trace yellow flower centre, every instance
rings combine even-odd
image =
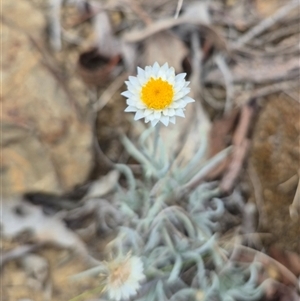
[[[173,86],[166,81],[162,80],[161,78],[157,78],[157,79],[152,78],[142,87],[141,94],[141,99],[144,104],[150,109],[159,110],[165,109],[167,107],[172,103],[174,94]]]

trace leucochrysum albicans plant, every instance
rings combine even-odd
[[[178,166],[169,158],[164,150],[164,142],[157,134],[153,146],[145,141],[156,131],[151,127],[141,135],[137,145],[124,136],[122,140],[128,152],[143,166],[144,178],[136,178],[128,166],[119,164],[115,166],[128,179],[126,188],[119,186],[112,202],[124,218],[116,236],[105,248],[110,259],[90,271],[98,275],[103,289],[101,297],[113,301],[125,300],[146,301],[180,301],[184,300],[211,301],[258,300],[262,294],[262,286],[257,286],[257,277],[258,267],[256,263],[245,265],[236,265],[230,258],[230,250],[223,249],[218,239],[219,222],[225,210],[217,182],[199,182],[202,176],[214,167],[230,153],[230,149],[226,149],[207,161],[203,160],[207,143],[204,135],[198,150],[186,166]],[[160,122],[167,126],[170,123],[175,123],[175,116],[184,117],[185,105],[195,101],[188,96],[189,88],[184,74],[175,75],[175,71],[166,64],[161,67],[157,63],[144,69],[138,68],[138,77],[130,77],[126,83],[128,90],[121,94],[127,98],[127,112],[135,112],[134,120],[143,119],[155,127]]]

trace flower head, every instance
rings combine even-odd
[[[138,73],[136,77],[132,76],[129,76],[129,81],[125,82],[128,90],[122,93],[121,94],[127,98],[126,102],[128,106],[125,110],[125,112],[135,112],[134,120],[138,120],[144,118],[146,123],[151,122],[152,126],[155,126],[159,121],[167,126],[170,122],[175,124],[175,116],[184,117],[184,111],[187,104],[195,100],[186,95],[190,92],[190,88],[188,88],[189,82],[184,80],[186,73],[181,73],[175,76],[175,71],[173,67],[169,67],[167,62],[161,68],[156,61],[153,66],[146,66],[145,70],[138,67],[137,70]]]
[[[145,276],[143,272],[143,263],[139,257],[133,256],[127,255],[129,256],[119,258],[107,263],[108,275],[106,279],[106,284],[105,289],[107,292],[109,299],[114,301],[125,300],[132,296],[136,295],[137,291],[140,286],[140,282],[144,280]]]

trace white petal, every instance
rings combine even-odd
[[[124,289],[128,295],[127,299],[130,295],[136,294],[136,288],[137,288],[140,286],[135,282],[131,283],[128,283],[128,285],[125,284]]]
[[[139,84],[140,82],[141,87],[145,85],[145,83],[149,80],[145,78],[147,77],[142,76],[139,76],[138,78]]]
[[[129,293],[127,287],[123,287],[125,288],[123,289],[121,295],[122,293],[122,300],[127,300],[129,297],[130,295],[130,291]]]
[[[176,84],[175,83],[175,71],[173,67],[172,67],[168,69],[166,76],[166,80],[172,85]]]
[[[175,116],[171,117],[170,118],[170,122],[174,124],[175,124],[176,120]]]
[[[153,73],[154,77],[157,77],[158,73],[160,69],[160,66],[159,65],[156,61],[153,65],[152,70],[152,75]]]
[[[173,102],[169,107],[170,108],[177,109],[179,106],[177,102]]]
[[[166,72],[169,68],[167,61],[165,64],[161,66],[161,69],[164,69],[162,70]]]
[[[140,97],[139,99],[138,95],[133,95],[135,96],[130,97],[130,99],[136,102],[137,104],[137,102],[141,102]]]
[[[189,87],[185,87],[181,90],[186,94],[188,94],[189,93],[191,89]]]
[[[138,109],[146,109],[147,108],[145,104],[141,102],[136,102],[135,105]]]
[[[161,69],[158,73],[157,78],[160,78],[164,81],[166,81],[166,74],[163,72],[161,72]]]
[[[172,67],[170,67],[167,72],[167,73],[168,78],[170,75],[170,77],[174,76],[175,79],[175,69]]]
[[[152,73],[152,67],[150,66],[146,66],[145,69],[145,76],[147,79],[151,77]]]
[[[118,290],[109,289],[108,292],[109,299],[119,301],[121,300],[121,292]]]
[[[170,116],[170,117],[175,115],[175,110],[173,108],[169,108],[168,111],[168,116]]]
[[[152,115],[147,116],[147,118],[149,121],[153,121],[155,119],[154,114],[150,114]]]
[[[181,73],[177,75],[176,74],[175,81],[176,82],[178,82],[184,80],[184,79],[186,75],[186,73]]]
[[[138,110],[140,111],[137,111],[134,117],[134,120],[138,120],[144,118],[144,111]]]
[[[131,76],[129,76],[129,80],[131,84],[135,86],[139,85],[139,83],[137,77]]]
[[[121,93],[121,95],[125,97],[129,98],[133,96],[134,96],[134,94],[130,92],[128,90]]]
[[[176,83],[174,89],[175,93],[178,93],[183,87],[184,89],[185,83],[184,81],[183,81]]]
[[[136,94],[141,90],[141,86],[137,87],[139,86],[136,86],[129,82],[127,86],[128,91],[134,94]]]
[[[126,101],[127,105],[132,106],[136,106],[136,102],[137,103],[135,100],[131,99],[127,99]]]
[[[185,108],[186,104],[186,102],[181,99],[176,102],[177,104],[177,109],[181,109]]]
[[[161,67],[160,68],[160,69],[157,75],[158,79],[159,77],[163,80],[166,80],[168,67],[168,63],[166,63]]]
[[[186,95],[190,93],[190,88],[182,88],[180,92],[180,94],[181,92],[183,96],[182,97],[182,98],[186,96],[188,96]]]
[[[151,115],[149,114],[153,114],[153,110],[146,109],[144,112],[144,115],[145,117]]]
[[[190,97],[186,96],[182,99],[187,103],[191,103],[196,101]]]
[[[132,106],[128,106],[124,111],[127,112],[136,112],[138,109],[136,107]]]
[[[159,119],[155,119],[151,121],[151,125],[154,127],[159,121]]]
[[[166,126],[168,126],[169,122],[169,116],[161,116],[160,121]]]
[[[181,117],[185,117],[184,113],[182,109],[176,109],[176,114],[175,112],[176,115]]]
[[[187,93],[185,93],[184,89],[188,89],[186,88],[185,88],[181,90],[177,93],[175,93],[174,98],[175,101],[180,99],[184,97]]]
[[[163,110],[163,115],[166,116],[174,116],[175,114],[175,110],[172,108],[168,108]]]
[[[157,119],[161,118],[161,112],[159,111],[154,111],[154,118]]]
[[[137,68],[137,72],[138,76],[145,76],[145,72],[142,68],[138,67]]]
[[[162,112],[163,115],[165,116],[169,115],[169,109],[167,108],[166,110],[165,108]]]

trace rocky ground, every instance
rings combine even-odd
[[[7,0],[2,5],[5,12],[2,22],[3,56],[3,112],[1,121],[3,133],[1,144],[2,157],[1,176],[3,204],[8,204],[26,193],[38,192],[45,196],[43,200],[37,199],[48,214],[60,214],[69,209],[85,194],[87,185],[110,171],[111,161],[136,164],[124,150],[119,139],[120,129],[134,137],[138,134],[132,130],[132,124],[123,113],[125,106],[124,100],[119,94],[124,88],[124,80],[130,71],[122,72],[118,69],[121,64],[117,54],[105,65],[108,69],[100,69],[101,86],[93,83],[96,75],[93,70],[83,71],[78,58],[95,44],[95,36],[99,35],[97,41],[103,42],[99,32],[91,30],[90,12],[79,13],[72,5],[63,8],[61,14],[64,42],[60,46],[51,33],[57,20],[43,1],[24,1],[17,4]],[[300,113],[299,90],[291,80],[295,80],[295,66],[288,67],[287,61],[291,63],[298,53],[285,54],[284,58],[271,57],[270,64],[276,65],[281,73],[273,78],[272,73],[266,82],[258,82],[256,74],[244,76],[246,84],[232,80],[237,92],[232,105],[238,110],[255,98],[255,114],[249,126],[250,147],[234,185],[243,191],[248,203],[255,204],[253,228],[256,235],[251,244],[264,251],[297,277],[300,275],[300,242],[299,238],[300,221],[295,210],[291,212],[290,207],[295,197],[300,175]],[[43,228],[36,223],[34,236],[22,232],[12,238],[2,237],[1,244],[2,260],[1,285],[2,301],[42,301],[46,300],[65,301],[97,286],[97,279],[82,282],[75,284],[69,281],[70,277],[86,268],[86,257],[67,251],[60,243],[60,234],[66,230],[38,231]],[[247,9],[247,3],[239,4],[234,0],[223,3],[230,12],[224,19],[228,24],[222,24],[218,8],[214,10],[217,21],[212,25],[214,29],[234,27],[230,36],[222,36],[229,44],[239,32],[245,33],[253,27],[256,19],[263,20],[276,13],[288,1],[252,1],[252,20],[240,18]],[[114,12],[109,16],[120,30],[136,21],[137,16],[149,25],[154,21],[138,6],[133,5],[125,22],[122,13]],[[108,238],[102,236],[96,241],[79,232],[87,247],[88,252],[98,259]],[[215,97],[224,101],[224,86],[220,87],[220,76],[210,73],[205,88],[208,92],[216,85]],[[218,106],[202,100],[211,124],[223,115]],[[299,37],[299,27],[295,30],[299,18],[292,17],[287,27],[290,33],[282,45],[290,45],[290,39]],[[148,44],[142,46],[148,49],[144,57],[145,63],[157,51],[149,46],[153,44],[149,38]],[[284,283],[289,276],[275,269],[269,274]],[[177,44],[179,58],[185,57],[186,45],[181,41]],[[214,42],[203,49],[203,55],[209,55],[212,50],[218,48]],[[262,46],[249,47],[244,52],[269,51]],[[232,57],[244,71],[248,69],[240,58]],[[256,61],[252,64],[253,70],[264,72],[264,65],[255,65]],[[283,33],[275,31],[276,25],[274,31],[276,43],[283,38]],[[239,78],[244,74],[230,65],[233,73]],[[33,256],[23,256],[33,244]],[[179,59],[170,57],[180,68]],[[93,295],[80,299],[93,301]],[[259,45],[259,38],[254,38],[254,45]],[[69,227],[73,229],[77,227],[70,222]],[[232,16],[238,16],[235,24]],[[109,73],[111,65],[115,73]],[[65,229],[63,224],[56,229]],[[17,249],[17,254],[8,252]],[[93,57],[90,63],[94,66]],[[252,91],[249,87],[256,86]]]

